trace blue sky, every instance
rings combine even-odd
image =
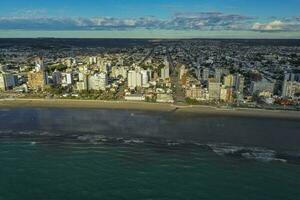
[[[137,0],[51,0],[0,0],[0,37],[19,37],[23,36],[30,37],[46,36],[53,37],[131,37],[171,37],[208,37],[213,36],[218,37],[261,38],[300,38],[300,0],[171,0],[153,0],[149,1]]]

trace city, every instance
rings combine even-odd
[[[300,0],[87,0],[0,0],[0,200],[300,200],[300,11]]]
[[[207,105],[230,109],[235,107],[248,108],[283,109],[300,110],[300,46],[292,45],[288,42],[278,43],[271,40],[262,40],[263,45],[258,45],[256,41],[238,40],[146,40],[138,44],[121,47],[80,46],[55,47],[61,41],[57,39],[50,47],[34,47],[30,45],[19,47],[6,45],[0,48],[0,98],[4,99],[21,98],[70,99],[120,101],[139,101],[163,103],[168,103],[176,105]],[[40,39],[42,44],[45,39]]]

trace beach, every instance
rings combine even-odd
[[[203,114],[207,115],[236,116],[259,117],[284,118],[289,118],[300,119],[300,112],[296,111],[272,110],[255,109],[243,108],[232,108],[232,109],[213,107],[214,106],[196,105],[179,105],[163,103],[136,102],[130,101],[111,101],[89,100],[56,99],[0,99],[0,108],[20,108],[25,107],[40,108],[79,108],[102,109],[110,109],[133,110],[149,111],[164,112],[172,112],[178,114],[203,115]]]

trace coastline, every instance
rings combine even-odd
[[[177,105],[165,103],[134,102],[130,101],[111,101],[89,100],[56,99],[0,99],[0,108],[59,108],[98,109],[108,109],[131,110],[147,111],[162,112],[170,112],[178,114],[189,114],[198,116],[202,114],[208,115],[229,116],[234,116],[241,117],[245,116],[250,117],[259,117],[282,118],[291,118],[300,120],[300,112],[296,111],[270,110],[257,109],[239,108],[230,109],[213,107],[214,106],[190,105]]]

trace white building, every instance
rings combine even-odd
[[[79,73],[79,80],[76,84],[77,89],[78,91],[87,90],[88,88],[88,80],[87,75],[83,74],[84,73]]]
[[[135,89],[137,87],[141,87],[142,85],[142,73],[138,72],[134,70],[130,70],[128,73],[128,88],[133,89]]]
[[[127,72],[128,70],[124,67],[113,66],[111,70],[111,77],[116,78],[120,77],[120,76],[124,78],[128,77],[127,76]]]
[[[172,95],[166,94],[157,94],[157,99],[156,101],[160,103],[174,103],[174,99],[173,99]]]
[[[295,94],[300,94],[300,82],[297,81],[296,76],[295,74],[291,73],[286,73],[285,75],[283,84],[282,89],[282,97],[288,97],[293,98],[297,95]]]
[[[100,73],[98,74],[94,74],[94,75],[89,77],[88,80],[88,89],[91,90],[105,90],[108,83],[108,78],[106,73]]]
[[[89,57],[89,63],[90,65],[98,63],[97,62],[97,57],[93,56],[91,57]]]
[[[73,81],[73,78],[71,73],[62,73],[62,86],[64,86],[64,87],[72,85]]]
[[[142,86],[145,87],[149,85],[149,80],[148,71],[146,70],[141,70],[142,78]]]
[[[145,101],[145,96],[140,94],[130,94],[132,95],[127,95],[125,96],[125,100],[130,101]]]
[[[77,82],[76,85],[78,91],[81,91],[89,89],[87,87],[87,82],[86,82],[80,81],[82,82]]]
[[[295,94],[300,94],[300,82],[292,81],[284,81],[283,86],[282,93],[282,97],[288,97],[293,98],[297,95]]]
[[[166,65],[165,67],[161,69],[161,79],[166,80],[167,78],[168,80],[170,76],[170,72],[169,65]]]

